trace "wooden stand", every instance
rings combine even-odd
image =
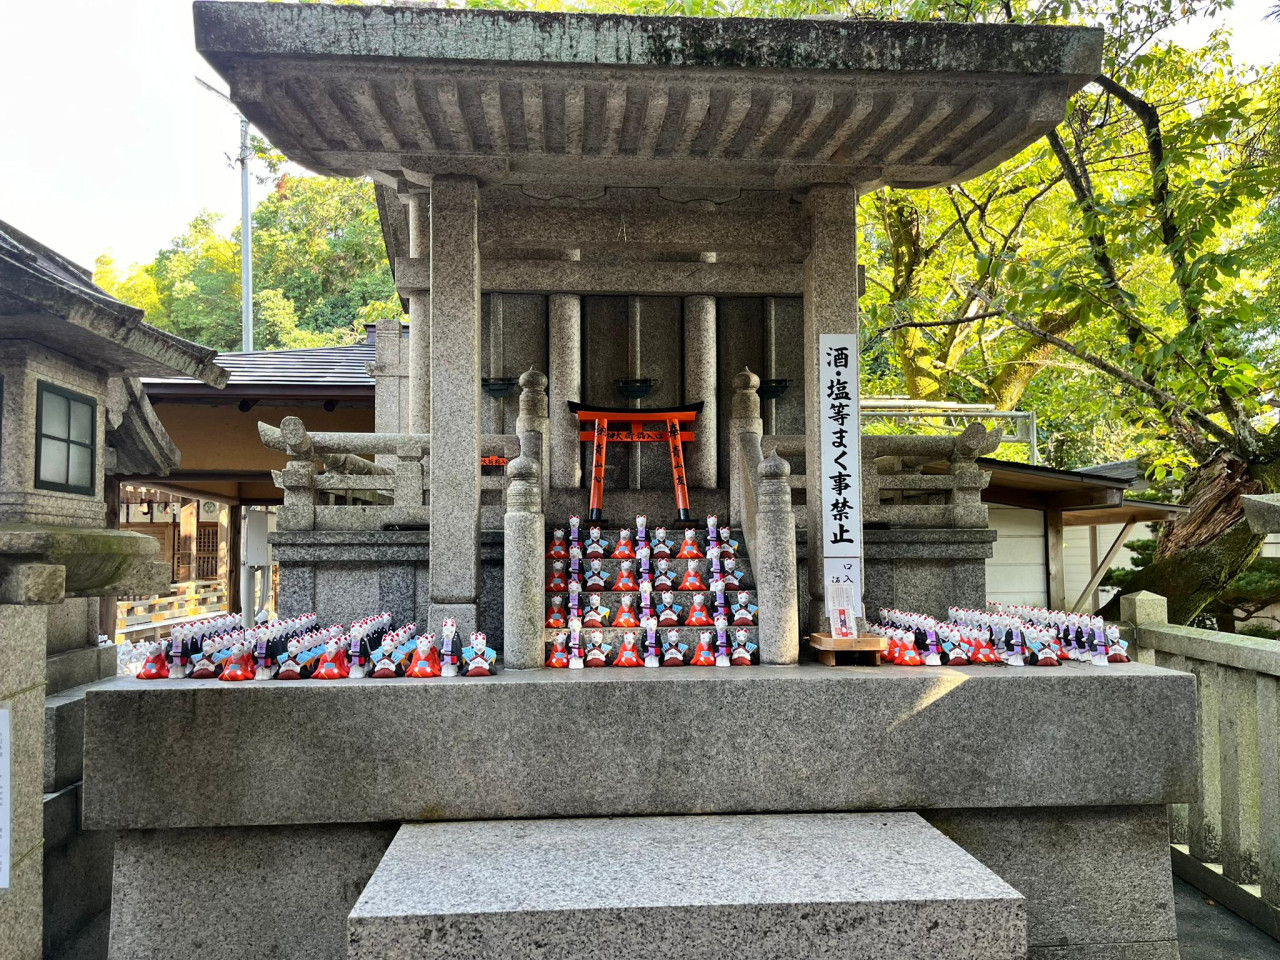
[[[867,634],[845,638],[835,637],[828,633],[810,633],[809,638],[809,646],[817,652],[819,661],[827,666],[836,666],[836,653],[853,653],[855,661],[869,662],[873,666],[879,666],[881,653],[887,648],[887,640],[879,636]]]

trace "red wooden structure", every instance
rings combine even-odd
[[[699,403],[675,407],[642,409],[591,407],[569,400],[569,409],[577,416],[580,426],[580,440],[593,442],[589,513],[588,522],[603,521],[604,476],[607,442],[664,442],[669,444],[678,521],[687,523],[691,519],[682,443],[696,439],[692,425],[704,405]]]

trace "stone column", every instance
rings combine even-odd
[[[716,331],[716,301],[714,296],[697,295],[684,298],[685,374],[685,403],[703,402],[704,406],[695,423],[696,439],[686,452],[687,479],[691,488],[713,489],[717,486]]]
[[[777,379],[777,297],[766,297],[764,315],[765,330],[764,349],[764,379]],[[766,434],[776,434],[776,399],[769,399],[762,404],[763,427]]]
[[[796,527],[789,484],[790,466],[775,453],[760,463],[758,468],[759,486],[757,501],[756,541],[750,545],[752,566],[756,578],[759,611],[760,663],[786,664],[798,662],[800,630],[798,608],[798,583],[796,545]]]
[[[504,340],[503,299],[500,293],[489,294],[488,376],[494,378],[504,376]],[[484,433],[503,434],[507,433],[505,410],[507,398],[493,399],[485,398],[491,411],[491,419],[492,429],[484,429]]]
[[[550,484],[550,476],[548,466],[550,455],[550,445],[547,389],[548,377],[532,368],[520,376],[519,411],[516,422],[516,432],[520,442],[522,456],[532,456],[536,458],[540,496],[540,510],[544,512],[548,509]]]
[[[842,184],[812,187],[804,203],[811,220],[811,246],[804,264],[804,355],[805,467],[807,502],[807,558],[810,601],[808,618],[810,630],[820,629],[825,619],[824,556],[822,521],[820,399],[819,395],[820,335],[826,333],[857,333],[856,198],[854,190]],[[860,423],[855,403],[853,425]]]
[[[730,523],[742,530],[747,511],[742,499],[749,494],[750,488],[744,481],[742,474],[742,460],[741,437],[742,433],[754,433],[758,436],[762,435],[761,404],[758,393],[760,379],[748,369],[744,369],[733,378],[734,393],[731,402],[731,417],[729,425],[729,461]]]
[[[567,401],[581,400],[581,298],[575,294],[551,294],[548,302],[550,367],[549,376],[550,463],[551,486],[557,489],[578,489],[581,485],[581,454],[578,420],[567,409]]]
[[[510,669],[533,669],[543,665],[543,629],[544,521],[539,508],[538,469],[534,459],[521,455],[508,463],[507,507],[504,522],[504,600],[503,621],[504,637],[503,664]]]
[[[430,422],[433,426],[430,461],[430,523],[432,554],[430,570],[431,622],[435,630],[443,617],[453,617],[463,638],[476,629],[479,586],[480,449],[480,289],[478,235],[478,184],[473,178],[444,176],[433,179],[430,218]],[[414,377],[421,372],[411,338],[411,363]]]
[[[419,290],[408,293],[410,329],[408,376],[408,409],[400,415],[400,430],[416,433],[429,433],[431,420],[431,392],[432,364],[431,309],[432,295],[430,290]],[[432,244],[432,195],[425,193],[414,193],[409,199],[409,257],[422,258],[430,256]]]

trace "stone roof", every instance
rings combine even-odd
[[[34,340],[115,375],[187,375],[215,387],[225,382],[226,373],[213,363],[215,352],[143,323],[143,312],[114,298],[93,283],[89,271],[0,220],[0,338]],[[51,317],[63,322],[49,322]]]
[[[817,183],[924,187],[971,178],[1021,150],[1062,120],[1067,98],[1100,72],[1102,30],[1082,28],[829,19],[712,19],[444,9],[425,7],[304,5],[204,1],[194,4],[197,48],[228,82],[234,102],[289,158],[325,175],[371,175],[384,184],[429,184],[433,174],[475,175],[484,183],[581,190],[594,185],[699,189],[798,189]]]

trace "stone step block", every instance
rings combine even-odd
[[[680,633],[681,643],[692,645],[698,643],[698,635],[706,629],[716,635],[715,627],[675,627]],[[605,643],[612,644],[615,651],[622,640],[622,635],[629,631],[627,627],[600,627]],[[760,644],[760,627],[746,627],[746,633],[753,644]],[[543,630],[543,640],[549,645],[561,631],[549,627]],[[644,646],[644,631],[637,627],[631,633],[639,637],[640,645]],[[581,632],[584,636],[595,632],[589,627],[584,627]],[[738,627],[730,627],[730,641],[737,633]],[[667,630],[658,630],[659,639],[667,635]]]
[[[436,960],[491,960],[535,956],[545,960],[622,958],[633,960],[704,960],[708,958],[857,957],[861,960],[961,960],[1022,960],[1027,952],[1025,901],[1015,890],[914,813],[719,816],[404,824],[348,917],[349,960],[396,960],[428,956]]]
[[[46,657],[46,695],[51,696],[73,688],[115,676],[117,671],[117,650],[114,645],[96,646],[82,647]]]
[[[599,594],[601,605],[613,611],[617,610],[623,597],[631,596],[638,612],[640,605],[640,596],[638,592],[598,591],[584,589],[580,595],[581,607],[585,609],[587,602],[586,598]],[[673,591],[675,603],[683,607],[686,613],[690,605],[691,598],[699,592],[703,594],[706,606],[714,612],[714,596],[710,590],[704,591]],[[736,602],[737,592],[746,592],[750,595],[752,604],[757,604],[754,588],[744,587],[739,590],[726,590],[726,601]],[[558,596],[563,597],[567,609],[570,596],[566,593],[545,592],[546,605],[549,609],[551,599]],[[657,600],[655,595],[654,605],[656,608]]]

